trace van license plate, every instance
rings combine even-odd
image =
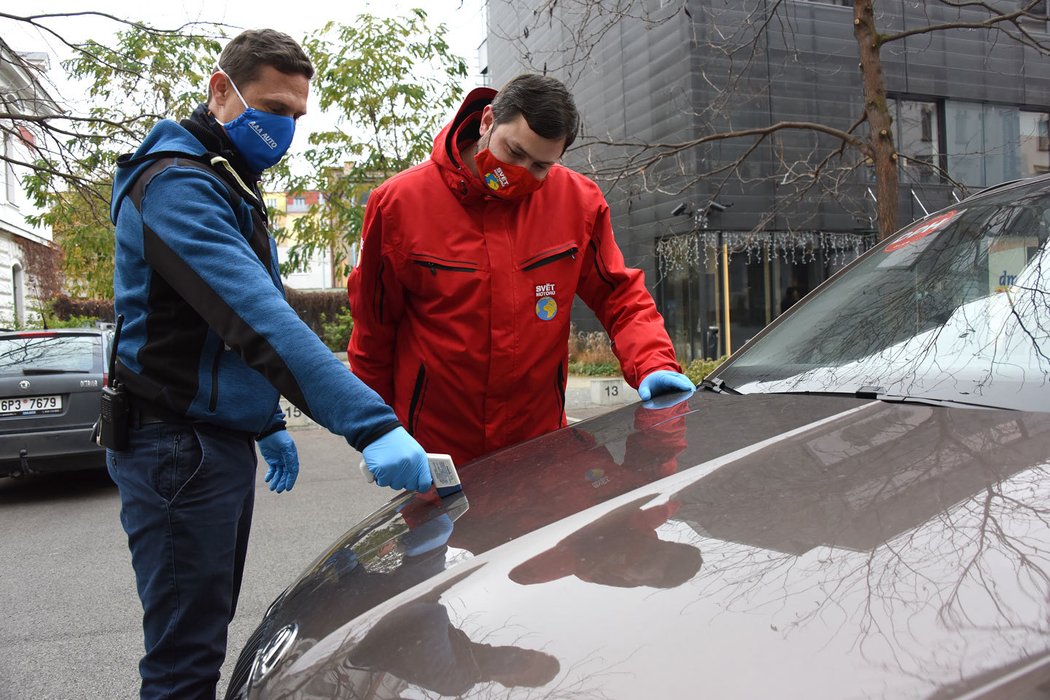
[[[20,415],[32,415],[57,413],[62,411],[62,396],[58,395],[43,396],[0,398],[0,417]]]

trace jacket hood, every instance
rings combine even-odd
[[[460,146],[477,141],[478,137],[477,127],[483,108],[491,103],[497,93],[495,89],[484,87],[473,89],[465,98],[455,116],[442,130],[435,139],[431,159],[439,165],[446,179],[455,190],[459,182],[470,182],[478,192],[485,192],[480,182],[474,177],[469,168],[460,160]]]
[[[155,125],[139,147],[130,157],[122,157],[114,176],[113,195],[111,203],[111,220],[116,223],[122,201],[140,174],[153,163],[153,159],[145,157],[151,154],[161,154],[181,153],[192,156],[201,156],[207,151],[202,143],[185,128],[174,121],[165,119]]]

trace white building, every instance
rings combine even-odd
[[[29,169],[21,163],[30,163],[35,157],[35,145],[42,136],[30,121],[19,119],[18,115],[40,116],[57,115],[62,111],[44,88],[40,79],[48,66],[46,54],[17,54],[0,37],[0,169],[0,327],[25,323],[37,301],[33,297],[33,270],[26,251],[36,246],[52,246],[51,230],[30,225],[26,217],[39,212],[26,197],[22,179]]]

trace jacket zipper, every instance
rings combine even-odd
[[[430,269],[431,274],[436,276],[438,270],[457,272],[477,272],[476,268],[470,267],[447,265],[431,261],[413,260],[414,264]]]
[[[575,247],[559,252],[523,267],[523,271],[529,271],[567,257],[575,258],[579,248]]]
[[[409,408],[409,417],[408,432],[414,435],[415,431],[418,426],[418,415],[421,411],[422,407],[422,400],[425,393],[426,385],[426,373],[425,366],[421,362],[417,375]]]
[[[603,269],[603,265],[601,258],[600,251],[596,242],[592,240],[590,245],[594,252],[594,256],[593,260],[596,272],[599,278],[609,286],[610,288],[615,289],[617,285],[612,278],[607,268]]]
[[[214,358],[212,368],[212,381],[209,404],[209,412],[215,412],[217,406],[218,392],[218,383],[219,367],[222,353],[224,348],[221,342]]]
[[[559,405],[561,414],[564,415],[565,409],[565,380],[563,367],[559,363],[557,373],[555,389],[556,391],[556,395]]]

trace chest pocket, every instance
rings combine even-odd
[[[574,296],[578,277],[578,268],[576,261],[580,249],[574,241],[542,250],[531,255],[518,263],[518,267],[535,290],[535,318],[541,321],[551,321],[557,316],[560,308],[568,309]]]
[[[579,249],[576,243],[567,243],[532,255],[519,263],[520,270],[528,272],[545,266],[550,265],[567,258],[575,259],[579,251]]]
[[[483,266],[473,260],[448,258],[423,252],[412,252],[408,257],[408,265],[406,285],[417,299],[451,302],[465,302],[478,292],[486,276]]]

